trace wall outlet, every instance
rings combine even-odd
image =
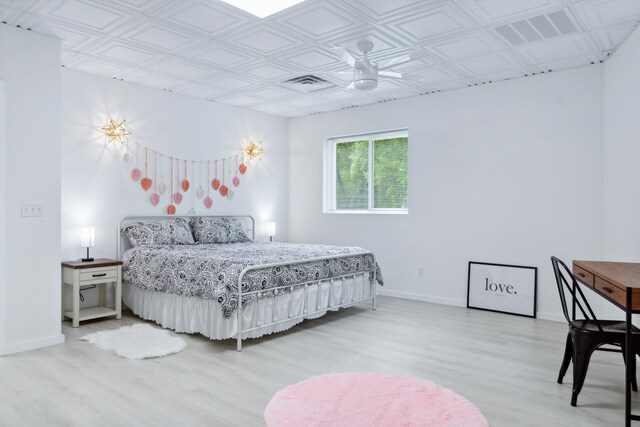
[[[21,203],[21,217],[44,217],[44,203]]]
[[[418,270],[418,276],[423,277],[424,275],[424,267],[419,267]]]

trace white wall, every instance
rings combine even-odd
[[[0,182],[0,309],[0,355],[62,342],[60,319],[60,44],[59,40],[0,24],[0,80],[5,82],[4,138],[0,138],[0,168],[2,175]],[[20,205],[24,202],[44,203],[45,217],[21,218]]]
[[[2,350],[5,344],[6,312],[6,307],[7,259],[7,242],[5,238],[0,238],[0,354],[2,354]],[[8,176],[7,175],[6,162],[7,146],[5,136],[5,87],[4,82],[0,81],[0,203],[4,203],[5,199],[5,189]],[[0,208],[0,236],[6,236],[6,214],[5,209]]]
[[[467,265],[469,260],[538,266],[538,314],[542,317],[559,318],[560,309],[549,257],[553,254],[566,259],[599,259],[602,255],[603,188],[602,179],[602,66],[593,66],[466,89],[407,99],[343,111],[292,119],[289,127],[290,161],[290,237],[294,241],[362,246],[376,253],[386,281],[384,293],[456,305],[466,305]],[[322,177],[323,141],[328,137],[408,127],[410,142],[409,187],[409,215],[346,215],[322,213]],[[424,277],[418,275],[419,267],[424,267]]]
[[[640,79],[640,31],[636,29],[632,34],[605,64],[604,69],[604,191],[604,254],[606,259],[622,261],[640,262]]]
[[[166,215],[167,199],[154,208],[149,201],[150,192],[145,192],[129,176],[132,165],[122,161],[123,147],[117,142],[106,144],[103,136],[98,129],[105,125],[108,117],[125,118],[133,134],[130,139],[167,154],[194,160],[218,158],[234,155],[242,149],[244,138],[262,139],[265,153],[261,161],[252,161],[238,188],[234,188],[235,196],[232,201],[213,195],[214,206],[207,211],[198,199],[195,203],[198,214],[249,214],[255,218],[259,239],[264,238],[260,225],[268,221],[275,221],[278,226],[277,239],[285,242],[288,238],[288,120],[244,109],[65,69],[62,74],[63,95],[62,100],[63,121],[62,130],[62,243],[63,259],[78,259],[86,253],[80,245],[80,227],[93,224],[96,228],[96,247],[92,249],[92,257],[116,257],[118,222],[122,217],[134,215]],[[190,196],[197,185],[191,177],[192,188],[177,209],[177,214],[186,214],[191,207]],[[88,291],[85,306],[95,302]]]

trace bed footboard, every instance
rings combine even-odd
[[[318,307],[313,311],[307,311],[307,292],[303,292],[303,314],[294,316],[290,312],[288,317],[283,319],[272,319],[271,323],[243,329],[242,322],[242,299],[243,295],[250,295],[254,294],[258,296],[263,292],[276,291],[279,289],[290,289],[290,291],[302,287],[306,288],[311,285],[319,283],[328,279],[336,279],[349,277],[368,272],[370,273],[370,278],[369,283],[370,289],[369,296],[363,296],[358,299],[354,297],[349,301],[342,300],[341,303],[333,307],[337,309],[347,307],[365,301],[371,301],[372,306],[372,310],[376,310],[376,299],[377,265],[375,255],[370,252],[360,252],[341,255],[320,257],[307,259],[296,261],[288,261],[250,266],[243,269],[239,275],[238,280],[238,306],[236,310],[237,320],[237,352],[242,351],[242,334],[258,329],[279,324],[289,321],[307,317],[324,312],[325,310]],[[319,280],[317,279],[309,281],[297,283],[293,285],[284,285],[272,287],[265,290],[260,290],[243,292],[242,287],[242,281],[246,273],[257,270],[266,269],[279,266],[290,266],[331,259],[337,259],[363,255],[368,255],[373,257],[372,269],[354,273],[353,272]]]

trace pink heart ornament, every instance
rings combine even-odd
[[[240,184],[240,179],[236,176],[235,176],[232,181],[233,185],[236,187],[238,187]]]
[[[150,196],[151,205],[156,206],[159,204],[160,200],[160,195],[156,193],[155,193]]]
[[[173,199],[176,204],[180,204],[182,202],[183,198],[182,194],[178,192],[173,195]]]
[[[213,203],[213,201],[210,197],[206,197],[203,202],[204,206],[208,209],[212,207]]]
[[[142,177],[142,173],[140,169],[136,168],[134,168],[131,172],[131,177],[134,181],[138,181]]]

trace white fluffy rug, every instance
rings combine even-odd
[[[182,338],[172,336],[170,332],[166,330],[156,328],[144,323],[141,323],[130,326],[122,327],[116,330],[95,332],[82,337],[79,339],[87,341],[100,349],[113,351],[119,356],[131,359],[139,359],[159,357],[168,355],[179,352],[186,348],[187,344]]]

